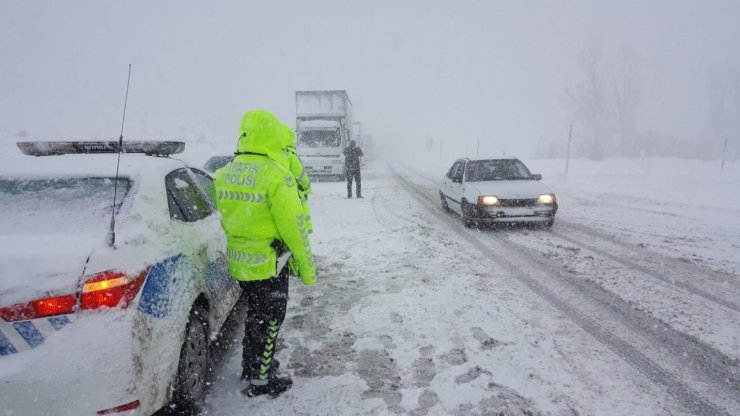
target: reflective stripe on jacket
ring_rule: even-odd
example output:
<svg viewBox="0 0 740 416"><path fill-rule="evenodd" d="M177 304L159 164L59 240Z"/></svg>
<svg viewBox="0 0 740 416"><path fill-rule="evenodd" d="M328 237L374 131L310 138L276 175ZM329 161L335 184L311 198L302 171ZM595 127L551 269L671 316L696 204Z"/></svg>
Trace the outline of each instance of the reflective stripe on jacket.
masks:
<svg viewBox="0 0 740 416"><path fill-rule="evenodd" d="M289 147L285 149L288 156L290 166L290 170L297 182L298 188L298 193L302 204L308 232L312 233L313 229L310 214L310 210L308 202L308 197L312 192L310 179L303 166L301 159L297 154L295 148Z"/></svg>

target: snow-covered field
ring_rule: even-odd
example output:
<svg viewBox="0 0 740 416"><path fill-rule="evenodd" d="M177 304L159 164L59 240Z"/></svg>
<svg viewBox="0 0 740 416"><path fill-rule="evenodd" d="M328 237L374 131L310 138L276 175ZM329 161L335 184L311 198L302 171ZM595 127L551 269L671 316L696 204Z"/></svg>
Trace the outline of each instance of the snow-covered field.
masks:
<svg viewBox="0 0 740 416"><path fill-rule="evenodd" d="M560 209L553 229L464 229L457 218L440 210L435 188L449 164L423 159L372 163L363 171L364 199L346 199L344 183L316 183L311 201L314 224L313 244L320 268L318 285L306 288L294 280L288 314L282 331L281 368L294 376L295 386L277 399L245 398L240 393L238 347L231 349L216 369L205 413L212 415L287 414L317 415L338 414L452 414L647 415L740 414L740 377L740 166L727 166L721 176L718 163L675 159L622 159L597 162L572 160L567 182L562 178L563 160L523 160L557 192Z"/></svg>

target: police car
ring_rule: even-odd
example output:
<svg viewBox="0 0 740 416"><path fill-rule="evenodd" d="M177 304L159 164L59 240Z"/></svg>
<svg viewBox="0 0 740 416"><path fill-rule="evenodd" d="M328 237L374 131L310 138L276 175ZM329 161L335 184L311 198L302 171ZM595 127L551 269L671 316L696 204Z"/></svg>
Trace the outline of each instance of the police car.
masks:
<svg viewBox="0 0 740 416"><path fill-rule="evenodd" d="M184 149L182 142L128 142L119 149L119 142L26 142L17 144L27 156L17 156L0 177L0 248L0 412L8 415L150 415L167 406L196 410L203 399L209 347L232 310L241 291L228 272L225 257L225 238L213 200L213 183L209 175L169 156ZM120 169L117 174L117 159L120 155Z"/></svg>
<svg viewBox="0 0 740 416"><path fill-rule="evenodd" d="M453 211L460 215L466 227L482 224L501 223L520 223L539 224L549 227L553 225L558 207L556 196L549 187L541 182L541 175L532 173L520 160L514 157L504 157L492 159L474 159L464 158L456 160L449 169L439 190L442 208L446 211Z"/></svg>

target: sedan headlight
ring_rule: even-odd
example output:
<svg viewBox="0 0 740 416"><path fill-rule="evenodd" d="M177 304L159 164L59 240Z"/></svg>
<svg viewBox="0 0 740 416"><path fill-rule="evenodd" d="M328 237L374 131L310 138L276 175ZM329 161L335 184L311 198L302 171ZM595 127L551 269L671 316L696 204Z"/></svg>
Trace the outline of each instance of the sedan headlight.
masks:
<svg viewBox="0 0 740 416"><path fill-rule="evenodd" d="M556 202L556 198L554 194L543 194L538 197L538 203L541 204L546 205L553 204Z"/></svg>
<svg viewBox="0 0 740 416"><path fill-rule="evenodd" d="M487 196L478 196L477 204L480 205L497 205L499 202L499 198L496 196L491 195Z"/></svg>

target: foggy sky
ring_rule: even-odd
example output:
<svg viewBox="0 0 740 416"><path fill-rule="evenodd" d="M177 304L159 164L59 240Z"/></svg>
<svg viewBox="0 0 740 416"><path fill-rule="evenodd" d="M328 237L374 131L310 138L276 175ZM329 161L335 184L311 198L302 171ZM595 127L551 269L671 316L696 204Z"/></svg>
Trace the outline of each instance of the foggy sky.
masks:
<svg viewBox="0 0 740 416"><path fill-rule="evenodd" d="M530 152L538 141L564 139L573 116L565 105L565 89L579 81L578 54L591 43L600 44L605 62L612 66L622 50L631 50L638 59L643 98L638 117L638 130L656 130L688 140L706 140L716 134L711 125L707 80L718 67L740 64L740 1L265 1L161 2L139 1L0 1L0 138L14 138L23 130L33 139L118 137L128 63L133 65L125 134L129 138L157 137L211 140L230 144L235 142L239 118L247 109L266 108L293 126L295 89L346 89L355 107L355 116L378 141L403 141L416 144L432 136L459 150L479 139L486 151Z"/></svg>

